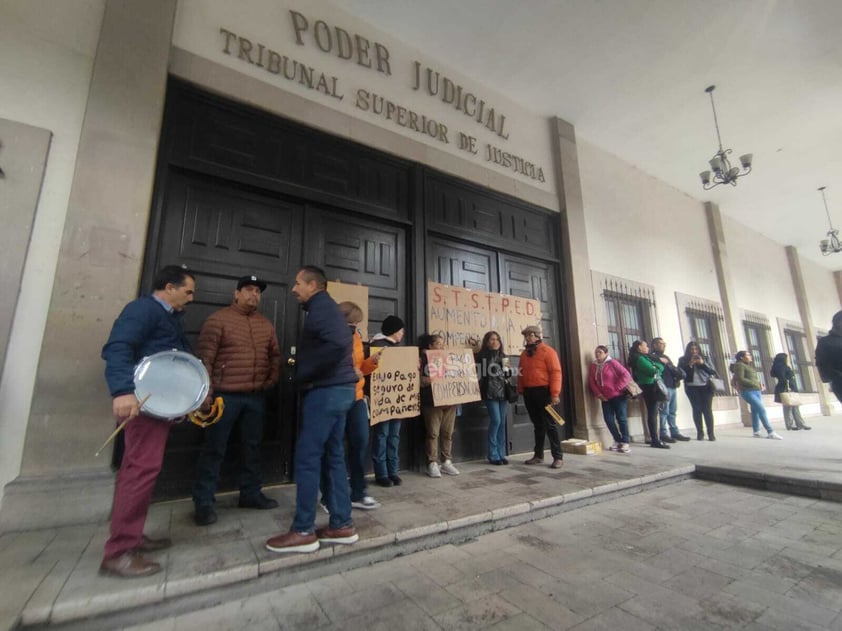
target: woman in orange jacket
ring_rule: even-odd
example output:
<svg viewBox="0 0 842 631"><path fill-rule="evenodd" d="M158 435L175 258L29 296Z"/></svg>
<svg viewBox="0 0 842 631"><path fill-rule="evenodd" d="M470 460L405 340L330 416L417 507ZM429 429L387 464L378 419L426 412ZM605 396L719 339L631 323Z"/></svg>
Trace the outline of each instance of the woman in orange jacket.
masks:
<svg viewBox="0 0 842 631"><path fill-rule="evenodd" d="M531 325L522 330L526 349L520 355L518 382L518 392L523 395L525 404L534 428L535 441L534 456L524 463L530 465L544 463L544 435L548 437L553 458L550 468L559 469L563 463L563 455L560 445L559 427L544 408L549 404L556 405L560 403L562 376L560 362L556 351L542 342L542 335L539 327Z"/></svg>

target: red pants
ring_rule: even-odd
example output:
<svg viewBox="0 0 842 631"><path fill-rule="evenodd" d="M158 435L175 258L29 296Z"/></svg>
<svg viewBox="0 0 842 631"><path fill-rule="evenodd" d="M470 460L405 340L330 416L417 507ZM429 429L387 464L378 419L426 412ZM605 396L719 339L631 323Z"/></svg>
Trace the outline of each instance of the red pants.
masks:
<svg viewBox="0 0 842 631"><path fill-rule="evenodd" d="M143 530L151 498L162 464L165 447L172 423L145 416L141 414L127 424L124 430L125 448L120 469L117 474L111 519L110 537L105 545L104 558L110 558L118 556L139 546L142 541Z"/></svg>

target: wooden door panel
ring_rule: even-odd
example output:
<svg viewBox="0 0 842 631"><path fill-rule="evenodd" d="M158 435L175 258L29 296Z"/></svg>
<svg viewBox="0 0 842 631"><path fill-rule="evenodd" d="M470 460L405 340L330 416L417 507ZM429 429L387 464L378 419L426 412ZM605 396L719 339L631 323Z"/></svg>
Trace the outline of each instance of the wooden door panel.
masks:
<svg viewBox="0 0 842 631"><path fill-rule="evenodd" d="M389 315L396 315L407 322L405 228L363 219L349 213L328 209L307 208L307 233L314 235L312 246L315 252L308 255L308 260L317 260L330 280L365 285L369 288L368 321L369 337L379 332L382 321ZM398 455L403 468L413 467L417 464L415 454L424 437L417 434L418 419L405 421ZM414 341L407 338L403 344L412 345Z"/></svg>
<svg viewBox="0 0 842 631"><path fill-rule="evenodd" d="M428 278L448 285L493 292L499 291L497 253L439 238L431 238L428 259L429 263ZM482 402L461 405L461 414L457 419L453 439L453 454L455 459L461 460L484 459L487 455L487 435L488 419L487 410Z"/></svg>
<svg viewBox="0 0 842 631"><path fill-rule="evenodd" d="M556 268L554 264L527 259L506 254L500 254L501 293L539 300L542 317L542 329L544 342L553 347L561 355L563 351L558 344L559 321L557 311L558 298L555 294L556 280ZM509 449L514 453L531 451L534 447L534 431L522 400L512 407L508 429ZM512 357L512 364L517 365L520 357Z"/></svg>
<svg viewBox="0 0 842 631"><path fill-rule="evenodd" d="M396 315L407 321L405 286L406 271L405 228L363 219L353 215L333 210L308 210L308 227L318 234L317 240L322 250L321 263L329 280L339 280L346 283L362 284L369 288L369 334L379 332L382 320L389 315Z"/></svg>
<svg viewBox="0 0 842 631"><path fill-rule="evenodd" d="M294 345L299 316L298 305L289 291L300 263L303 228L303 206L219 180L185 173L169 172L166 177L161 222L161 245L157 252L158 267L168 264L184 264L196 275L197 289L195 299L185 312L185 328L194 347L202 324L212 312L231 304L238 277L254 273L269 283L261 298L260 312L273 323L283 353L281 382L269 396L262 449L263 480L267 483L284 481L290 477L294 428L289 419L295 419L296 396L291 382L284 371L289 348ZM173 426L155 493L156 500L189 495L195 478L195 465L204 439L202 430L188 422ZM232 433L218 488L222 491L237 489L238 427Z"/></svg>

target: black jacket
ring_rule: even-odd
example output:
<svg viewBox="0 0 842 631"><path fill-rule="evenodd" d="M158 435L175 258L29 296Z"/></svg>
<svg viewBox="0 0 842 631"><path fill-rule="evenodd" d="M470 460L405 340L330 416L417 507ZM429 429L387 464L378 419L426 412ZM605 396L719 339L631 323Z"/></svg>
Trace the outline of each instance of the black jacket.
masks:
<svg viewBox="0 0 842 631"><path fill-rule="evenodd" d="M781 401L780 394L785 391L798 392L794 371L786 364L782 362L773 363L770 372L771 376L778 380L774 390L774 401L780 403Z"/></svg>
<svg viewBox="0 0 842 631"><path fill-rule="evenodd" d="M670 358L663 353L653 351L649 354L654 360L660 362L660 357L666 357L669 363L664 364L664 370L661 376L664 383L667 387L675 389L679 387L681 380L685 378L685 373L683 369L675 365Z"/></svg>
<svg viewBox="0 0 842 631"><path fill-rule="evenodd" d="M356 384L358 378L354 369L352 356L353 342L351 330L336 303L326 291L319 291L308 300L303 306L307 314L299 339L298 351L296 359L296 382L301 389L345 384Z"/></svg>
<svg viewBox="0 0 842 631"><path fill-rule="evenodd" d="M832 331L829 334L819 339L815 352L816 364L823 382L825 383L842 381L842 336Z"/></svg>
<svg viewBox="0 0 842 631"><path fill-rule="evenodd" d="M503 367L503 359L505 355L502 350L494 351L487 349L483 349L475 355L480 391L482 399L500 400L506 399L505 386L510 370Z"/></svg>

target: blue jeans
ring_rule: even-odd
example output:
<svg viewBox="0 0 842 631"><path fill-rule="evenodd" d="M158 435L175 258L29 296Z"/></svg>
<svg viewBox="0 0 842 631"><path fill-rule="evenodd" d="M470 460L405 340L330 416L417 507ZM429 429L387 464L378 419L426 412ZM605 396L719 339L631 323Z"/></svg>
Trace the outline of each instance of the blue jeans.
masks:
<svg viewBox="0 0 842 631"><path fill-rule="evenodd" d="M604 421L615 442L618 443L630 443L628 428L627 411L627 399L624 394L601 402Z"/></svg>
<svg viewBox="0 0 842 631"><path fill-rule="evenodd" d="M196 506L211 506L215 501L215 495L220 469L225 456L230 433L238 419L240 426L240 447L241 451L239 483L240 497L246 499L256 498L260 493L262 484L259 467L259 448L263 435L263 425L265 413L265 393L228 393L223 395L225 407L223 414L219 421L205 429L205 443L197 464L197 479L193 489L193 500Z"/></svg>
<svg viewBox="0 0 842 631"><path fill-rule="evenodd" d="M667 391L669 396L668 400L661 403L659 407L660 423L659 430L661 439L670 436L674 437L680 434L676 424L677 394L676 389L667 387Z"/></svg>
<svg viewBox="0 0 842 631"><path fill-rule="evenodd" d="M373 466L376 479L381 479L399 475L399 457L398 453L400 437L401 420L389 420L376 424L373 428L374 437L372 451Z"/></svg>
<svg viewBox="0 0 842 631"><path fill-rule="evenodd" d="M484 402L489 413L488 442L488 461L498 461L504 459L506 455L506 423L508 404L506 400L502 399L486 399Z"/></svg>
<svg viewBox="0 0 842 631"><path fill-rule="evenodd" d="M365 468L369 441L369 414L366 399L359 399L354 402L346 418L347 462L350 473L350 497L352 502L361 501L366 494ZM322 466L321 488L324 502L327 506L327 481L329 477L328 457L322 457Z"/></svg>
<svg viewBox="0 0 842 631"><path fill-rule="evenodd" d="M301 406L301 426L296 445L295 463L296 499L296 511L291 530L300 533L314 533L320 479L322 458L326 457L328 466L327 491L327 505L330 513L329 524L330 528L342 528L352 524L350 495L344 456L344 437L346 417L355 400L356 390L355 384L346 384L311 389L303 394Z"/></svg>
<svg viewBox="0 0 842 631"><path fill-rule="evenodd" d="M763 404L760 390L743 390L740 394L743 399L747 402L750 408L752 417L752 427L754 432L759 432L761 423L769 434L774 431L768 420L765 408Z"/></svg>

